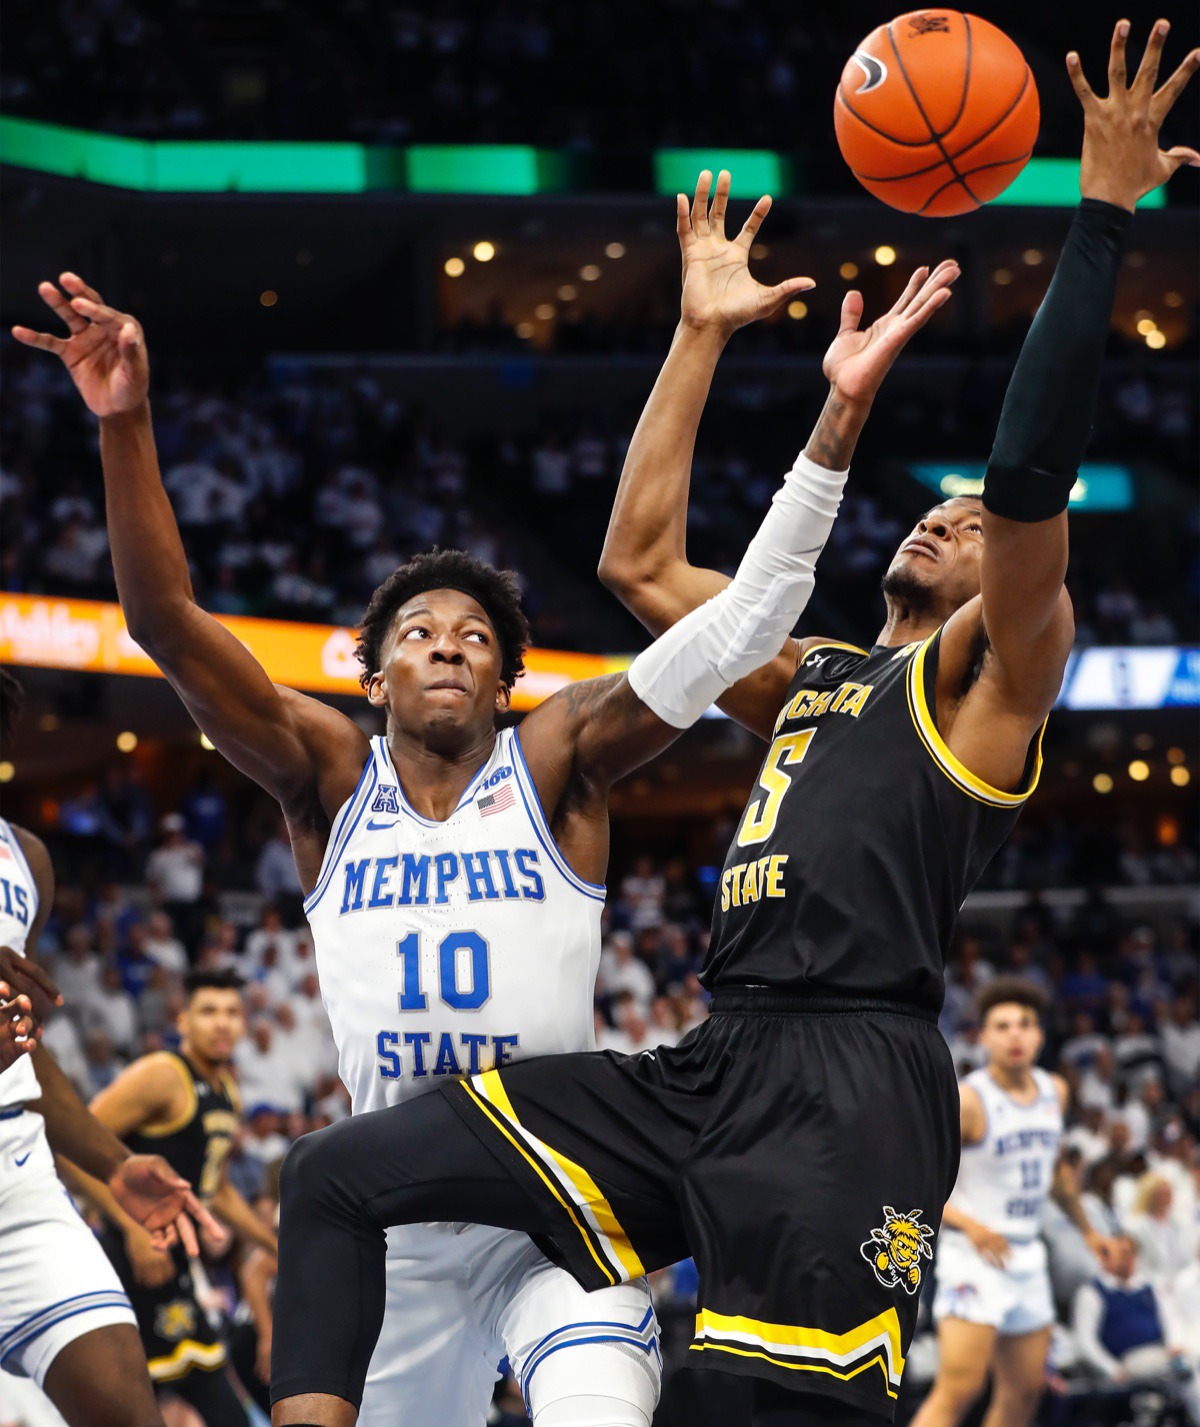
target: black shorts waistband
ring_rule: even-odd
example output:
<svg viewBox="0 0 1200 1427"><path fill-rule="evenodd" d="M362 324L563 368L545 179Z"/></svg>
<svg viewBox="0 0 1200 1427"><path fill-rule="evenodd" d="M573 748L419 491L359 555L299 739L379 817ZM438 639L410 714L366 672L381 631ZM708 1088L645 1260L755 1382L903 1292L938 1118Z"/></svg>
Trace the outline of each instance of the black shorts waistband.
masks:
<svg viewBox="0 0 1200 1427"><path fill-rule="evenodd" d="M709 1010L711 1016L724 1015L752 1016L759 1015L860 1015L883 1014L898 1015L937 1025L938 1013L925 1008L888 999L815 995L779 992L766 988L749 988L735 990L721 989L714 992Z"/></svg>

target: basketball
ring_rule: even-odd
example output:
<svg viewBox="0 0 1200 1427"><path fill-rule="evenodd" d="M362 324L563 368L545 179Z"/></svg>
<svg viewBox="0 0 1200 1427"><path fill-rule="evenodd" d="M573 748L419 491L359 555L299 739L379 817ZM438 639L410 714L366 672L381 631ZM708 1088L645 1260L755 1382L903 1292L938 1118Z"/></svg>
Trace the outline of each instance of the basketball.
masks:
<svg viewBox="0 0 1200 1427"><path fill-rule="evenodd" d="M882 201L899 210L932 217L952 216L975 210L1007 189L1029 160L1039 129L1039 100L1033 76L1019 48L1005 33L979 17L949 10L921 10L905 14L869 33L845 64L835 98L835 130L842 155L860 183Z"/></svg>

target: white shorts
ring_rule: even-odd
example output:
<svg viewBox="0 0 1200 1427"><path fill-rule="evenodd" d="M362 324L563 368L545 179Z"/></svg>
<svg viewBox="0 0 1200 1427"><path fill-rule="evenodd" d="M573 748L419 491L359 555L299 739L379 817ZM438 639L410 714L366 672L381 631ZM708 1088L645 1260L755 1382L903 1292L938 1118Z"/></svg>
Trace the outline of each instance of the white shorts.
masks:
<svg viewBox="0 0 1200 1427"><path fill-rule="evenodd" d="M1014 1244L1005 1269L998 1269L984 1260L964 1233L943 1228L937 1247L936 1264L937 1289L932 1310L937 1321L950 1317L994 1327L1005 1336L1018 1336L1038 1332L1056 1321L1044 1242L1040 1239Z"/></svg>
<svg viewBox="0 0 1200 1427"><path fill-rule="evenodd" d="M41 1387L53 1360L69 1343L101 1327L125 1322L136 1327L135 1315L114 1270L57 1176L42 1117L27 1110L10 1118L0 1118L0 1365L8 1372L30 1377Z"/></svg>
<svg viewBox="0 0 1200 1427"><path fill-rule="evenodd" d="M607 1395L639 1404L650 1418L659 1396L661 1364L657 1324L645 1279L594 1292L585 1292L567 1272L551 1264L524 1234L475 1225L425 1224L389 1229L385 1318L367 1378L358 1427L392 1427L412 1414L439 1427L477 1427L486 1420L500 1360L507 1357L521 1387L530 1416L563 1397L584 1394Z"/></svg>

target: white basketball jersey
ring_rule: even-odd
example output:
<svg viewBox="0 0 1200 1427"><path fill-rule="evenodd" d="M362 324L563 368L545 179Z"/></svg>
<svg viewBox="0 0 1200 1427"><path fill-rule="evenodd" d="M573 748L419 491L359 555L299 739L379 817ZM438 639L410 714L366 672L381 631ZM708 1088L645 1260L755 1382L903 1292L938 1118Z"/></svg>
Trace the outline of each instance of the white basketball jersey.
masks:
<svg viewBox="0 0 1200 1427"><path fill-rule="evenodd" d="M1030 1104L1020 1104L998 1086L985 1067L968 1074L964 1082L978 1093L986 1115L985 1137L977 1144L962 1148L960 1167L951 1202L974 1219L1017 1243L1039 1236L1064 1128L1059 1097L1050 1074L1036 1068L1031 1071L1038 1094Z"/></svg>
<svg viewBox="0 0 1200 1427"><path fill-rule="evenodd" d="M483 1071L526 1056L594 1049L593 986L598 964L604 887L584 881L569 868L551 837L514 728L500 731L493 751L444 823L424 819L408 805L384 738L376 736L357 788L334 821L318 883L306 901L321 989L338 1050L340 1075L351 1094L354 1113L383 1108L430 1089L446 1077Z"/></svg>
<svg viewBox="0 0 1200 1427"><path fill-rule="evenodd" d="M33 875L11 825L0 816L0 945L24 956L27 937L38 912L38 894ZM30 1057L24 1054L11 1067L0 1073L0 1110L40 1098L40 1086Z"/></svg>

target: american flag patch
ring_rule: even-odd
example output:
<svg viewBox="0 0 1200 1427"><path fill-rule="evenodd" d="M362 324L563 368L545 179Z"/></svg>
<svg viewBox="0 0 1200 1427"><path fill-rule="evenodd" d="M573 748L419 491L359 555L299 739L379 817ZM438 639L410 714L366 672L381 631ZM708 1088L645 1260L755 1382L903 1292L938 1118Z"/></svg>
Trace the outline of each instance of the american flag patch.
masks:
<svg viewBox="0 0 1200 1427"><path fill-rule="evenodd" d="M0 838L0 859L13 860L12 854L6 842Z"/></svg>
<svg viewBox="0 0 1200 1427"><path fill-rule="evenodd" d="M511 783L505 783L494 793L489 794L478 800L477 806L482 817L501 812L515 805L515 793Z"/></svg>

